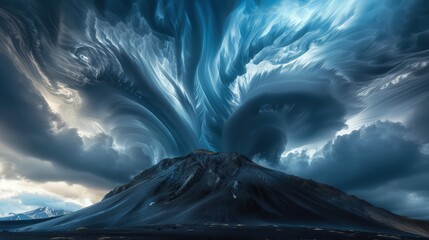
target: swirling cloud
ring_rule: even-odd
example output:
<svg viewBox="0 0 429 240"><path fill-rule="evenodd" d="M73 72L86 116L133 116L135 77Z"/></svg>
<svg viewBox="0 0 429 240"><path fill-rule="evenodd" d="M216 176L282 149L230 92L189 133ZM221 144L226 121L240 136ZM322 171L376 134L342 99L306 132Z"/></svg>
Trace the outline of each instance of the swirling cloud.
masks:
<svg viewBox="0 0 429 240"><path fill-rule="evenodd" d="M1 145L12 151L76 172L81 171L99 180L98 185L125 182L138 171L166 157L182 155L198 148L220 151L235 151L267 160L272 165L282 163L282 159L290 150L324 145L329 140L380 120L400 121L413 130L406 133L415 137L425 130L423 111L429 90L428 6L425 1L301 1L295 0L273 1L45 1L3 1L0 5L1 98L0 113ZM421 135L419 144L424 144L426 136Z"/></svg>

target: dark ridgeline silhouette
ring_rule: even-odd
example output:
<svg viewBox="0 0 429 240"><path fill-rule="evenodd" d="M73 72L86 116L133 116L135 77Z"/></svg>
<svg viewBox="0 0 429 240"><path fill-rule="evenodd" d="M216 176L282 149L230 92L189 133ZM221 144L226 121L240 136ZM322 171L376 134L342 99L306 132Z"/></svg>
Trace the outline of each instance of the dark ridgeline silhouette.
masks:
<svg viewBox="0 0 429 240"><path fill-rule="evenodd" d="M165 159L136 176L130 183L116 188L107 194L101 202L89 207L62 217L31 226L25 229L30 231L47 230L52 231L72 230L80 227L93 228L115 228L140 226L150 224L191 224L236 223L249 225L272 224L284 224L292 226L305 226L391 232L405 232L423 236L429 236L429 224L396 215L386 210L379 208L330 186L260 166L244 156L237 153L217 153L204 150L197 150L183 157Z"/></svg>

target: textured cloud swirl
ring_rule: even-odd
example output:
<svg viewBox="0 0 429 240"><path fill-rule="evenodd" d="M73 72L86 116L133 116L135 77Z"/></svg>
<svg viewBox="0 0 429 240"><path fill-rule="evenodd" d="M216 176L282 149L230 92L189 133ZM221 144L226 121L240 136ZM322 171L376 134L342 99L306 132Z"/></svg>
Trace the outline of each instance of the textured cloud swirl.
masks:
<svg viewBox="0 0 429 240"><path fill-rule="evenodd" d="M182 155L199 148L221 151L236 151L263 158L275 165L288 150L333 138L338 131L359 126L378 119L398 119L397 113L409 109L428 96L429 55L428 8L424 1L297 1L160 1L2 1L0 9L0 44L3 78L10 79L1 83L2 113L9 111L0 121L4 144L25 153L67 168L85 171L116 182L124 181L138 170L164 157Z"/></svg>

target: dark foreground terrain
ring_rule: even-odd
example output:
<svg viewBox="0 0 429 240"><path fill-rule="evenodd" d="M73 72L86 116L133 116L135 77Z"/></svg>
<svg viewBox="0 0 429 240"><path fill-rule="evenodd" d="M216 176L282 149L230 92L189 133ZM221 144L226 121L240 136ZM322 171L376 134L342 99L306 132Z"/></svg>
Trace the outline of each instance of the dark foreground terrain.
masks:
<svg viewBox="0 0 429 240"><path fill-rule="evenodd" d="M0 240L31 239L31 240L44 239L55 239L92 240L125 239L162 240L160 239L188 240L197 239L195 240L209 239L213 240L218 239L250 240L257 239L269 240L284 239L327 239L331 240L342 239L391 239L429 239L427 238L410 235L402 235L382 233L373 233L342 230L336 230L315 228L295 227L288 227L272 225L273 226L257 226L227 225L155 225L133 228L134 229L111 230L104 229L100 230L81 228L72 231L58 232L0 232Z"/></svg>

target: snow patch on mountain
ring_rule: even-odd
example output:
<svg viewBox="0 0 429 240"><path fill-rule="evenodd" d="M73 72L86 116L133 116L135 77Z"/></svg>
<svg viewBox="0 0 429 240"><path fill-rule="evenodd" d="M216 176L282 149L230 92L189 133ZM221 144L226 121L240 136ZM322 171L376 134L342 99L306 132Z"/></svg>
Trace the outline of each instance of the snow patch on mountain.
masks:
<svg viewBox="0 0 429 240"><path fill-rule="evenodd" d="M21 213L10 213L9 216L0 218L0 221L21 220L41 219L61 216L72 212L72 211L60 209L54 209L44 206L45 207L40 207L36 209L27 212Z"/></svg>

